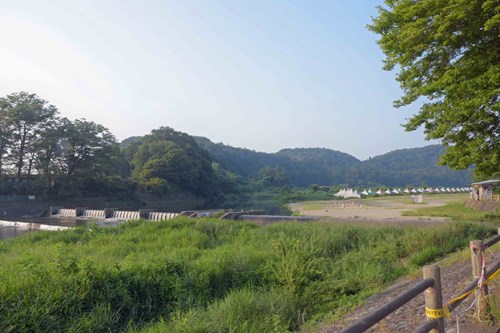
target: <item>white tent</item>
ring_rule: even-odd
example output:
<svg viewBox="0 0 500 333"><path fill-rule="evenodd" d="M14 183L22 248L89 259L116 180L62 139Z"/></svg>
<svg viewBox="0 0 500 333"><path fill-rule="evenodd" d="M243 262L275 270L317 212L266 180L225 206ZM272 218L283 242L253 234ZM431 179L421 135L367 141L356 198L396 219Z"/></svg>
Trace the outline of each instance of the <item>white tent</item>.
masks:
<svg viewBox="0 0 500 333"><path fill-rule="evenodd" d="M343 189L340 190L340 191L335 194L334 195L334 196L339 197L341 197L345 199L348 198L360 198L360 196L357 192L356 190L348 189L349 190Z"/></svg>

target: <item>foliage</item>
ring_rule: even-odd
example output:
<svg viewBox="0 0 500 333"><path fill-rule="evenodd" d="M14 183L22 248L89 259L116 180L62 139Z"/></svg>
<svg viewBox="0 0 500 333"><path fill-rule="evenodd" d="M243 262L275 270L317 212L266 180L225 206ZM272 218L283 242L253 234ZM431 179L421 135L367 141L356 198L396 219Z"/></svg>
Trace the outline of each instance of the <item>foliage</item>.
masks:
<svg viewBox="0 0 500 333"><path fill-rule="evenodd" d="M263 166L259 171L259 181L267 185L277 187L284 186L288 184L288 179L285 173L281 168L275 167Z"/></svg>
<svg viewBox="0 0 500 333"><path fill-rule="evenodd" d="M36 95L25 92L21 92L8 95L0 99L0 173L11 176L15 175L15 184L11 188L2 186L3 193L10 192L51 195L70 195L75 196L79 194L92 195L103 191L98 184L105 184L107 177L122 177L127 176L123 169L123 160L114 136L104 126L82 119L71 121L65 118L59 118L56 107ZM22 178L29 182L21 182Z"/></svg>
<svg viewBox="0 0 500 333"><path fill-rule="evenodd" d="M195 137L198 144L209 152L213 161L218 163L222 168L229 170L244 178L251 179L262 179L261 170L279 170L288 181L287 184L291 186L306 187L312 184L325 185L342 184L351 186L370 187L383 185L388 186L404 186L409 183L419 185L424 182L430 186L454 186L471 182L471 170L457 171L441 166L437 166L439 157L444 151L443 146L435 145L419 148L397 150L362 162L347 154L327 149L316 148L284 149L277 153L270 154L237 148L222 144L215 144L206 138Z"/></svg>
<svg viewBox="0 0 500 333"><path fill-rule="evenodd" d="M0 140L1 144L0 149L0 160L4 159L3 154L8 154L7 157L11 162L15 170L17 183L20 183L23 172L30 176L34 157L36 153L35 146L40 139L45 127L56 117L57 111L55 106L49 105L47 101L42 99L35 94L30 94L26 92L18 92L6 96L0 99L0 114L2 118L2 132Z"/></svg>
<svg viewBox="0 0 500 333"><path fill-rule="evenodd" d="M434 146L413 150L394 152L362 162L347 154L323 148L312 148L284 149L274 155L212 143L206 138L195 138L167 127L161 127L142 137L131 137L118 144L108 129L101 125L84 119L71 120L59 117L56 108L36 95L20 91L0 99L0 194L34 194L53 199L59 199L92 196L110 196L127 201L139 201L139 191L149 198L170 198L186 195L196 197L204 201L206 206L230 208L264 209L271 213L290 214L283 204L294 201L317 199L329 199L332 192L331 183L347 183L351 186L377 186L383 183L390 186L412 183L419 184L423 182L443 186L452 186L469 182L469 172L453 173L446 168L432 167L438 159L440 147ZM306 187L311 184L318 184L309 191L293 189L289 185Z"/></svg>
<svg viewBox="0 0 500 333"><path fill-rule="evenodd" d="M355 175L354 179L365 179L372 183L382 184L386 186L406 186L408 184L415 184L410 187L419 186L455 186L468 184L471 180L471 169L465 170L460 172L444 167L437 165L439 158L444 152L445 148L439 145L433 145L421 148L403 149L397 150L378 156L372 158L362 163L358 170L359 175Z"/></svg>
<svg viewBox="0 0 500 333"><path fill-rule="evenodd" d="M394 103L396 107L412 105L420 105L420 110L405 125L406 130L411 131L423 126L428 139L440 139L447 148L440 162L454 168L463 169L475 163L477 173L482 176L488 176L497 171L500 164L500 101L499 97L500 81L500 14L497 0L463 0L443 1L425 0L419 1L385 0L386 7L378 7L379 14L368 28L381 36L379 44L386 56L384 69L389 70L398 69L397 79L403 90L404 95Z"/></svg>
<svg viewBox="0 0 500 333"><path fill-rule="evenodd" d="M99 228L94 226L59 232L35 232L0 243L0 280L0 331L49 331L54 332L83 331L102 332L127 330L151 332L283 332L296 330L305 322L318 320L330 314L345 311L380 289L385 284L413 269L404 263L424 252L414 264L426 264L442 255L467 246L468 240L486 238L492 231L476 224L458 224L425 228L371 227L349 225L284 223L261 227L244 222L181 218L155 223L141 221L129 222L116 228ZM437 254L432 248L442 249Z"/></svg>
<svg viewBox="0 0 500 333"><path fill-rule="evenodd" d="M163 193L158 194L166 194L170 188L176 191L184 191L205 197L209 197L213 195L214 187L214 176L212 168L212 163L208 155L204 150L200 149L192 137L184 133L179 132L167 127L162 127L154 130L150 134L142 138L138 145L133 146L134 151L129 153L132 158L130 162L133 168L132 175L135 180L141 185L143 190L151 192L152 187L148 185L155 179L154 183L158 185L158 180L164 180L164 186L153 186L155 192L162 188Z"/></svg>
<svg viewBox="0 0 500 333"><path fill-rule="evenodd" d="M450 203L444 206L434 207L427 207L419 208L414 210L403 212L402 215L407 216L424 216L445 217L449 217L456 221L481 222L495 222L500 223L500 212L491 212L477 211L471 208L466 207L461 203Z"/></svg>

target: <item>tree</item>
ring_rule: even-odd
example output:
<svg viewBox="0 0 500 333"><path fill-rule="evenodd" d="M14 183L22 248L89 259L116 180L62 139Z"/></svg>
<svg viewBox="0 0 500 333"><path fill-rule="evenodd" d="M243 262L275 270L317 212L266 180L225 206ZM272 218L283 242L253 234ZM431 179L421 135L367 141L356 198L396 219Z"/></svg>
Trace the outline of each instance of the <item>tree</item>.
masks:
<svg viewBox="0 0 500 333"><path fill-rule="evenodd" d="M288 178L284 170L278 167L263 166L259 171L259 180L264 183L273 186L279 187L284 186L288 184Z"/></svg>
<svg viewBox="0 0 500 333"><path fill-rule="evenodd" d="M85 170L92 169L92 173L95 169L96 164L101 163L111 155L111 152L117 148L117 143L115 137L110 133L108 129L101 125L84 119L78 119L72 122L63 118L63 126L65 130L64 140L61 143L64 159L64 171L67 176L72 176L78 173L85 173Z"/></svg>
<svg viewBox="0 0 500 333"><path fill-rule="evenodd" d="M397 79L403 91L403 96L394 103L396 107L420 105L419 111L411 117L404 126L408 132L423 126L427 139L440 139L446 149L440 160L440 164L461 170L472 164L476 164L476 174L487 176L500 169L500 12L498 0L421 0L417 1L401 0L385 0L386 7L378 7L379 14L368 28L381 36L378 43L386 56L384 70L398 69Z"/></svg>
<svg viewBox="0 0 500 333"><path fill-rule="evenodd" d="M11 157L15 162L17 181L19 185L21 176L25 166L27 156L34 157L34 154L27 154L34 151L32 146L39 138L41 133L46 125L55 119L57 114L57 110L55 106L49 105L47 101L42 99L35 94L31 94L26 92L19 92L8 95L4 98L0 98L0 111L5 118L2 122L5 122L7 126L10 126L11 136L12 140L10 146Z"/></svg>
<svg viewBox="0 0 500 333"><path fill-rule="evenodd" d="M176 131L167 127L162 127L153 131L142 139L136 142L140 143L131 147L127 152L127 156L132 156L131 164L133 168L132 175L144 191L162 195L169 191L183 191L210 198L214 193L214 183L215 177L208 153L199 147L190 135Z"/></svg>
<svg viewBox="0 0 500 333"><path fill-rule="evenodd" d="M0 171L0 175L2 175L4 168L5 160L8 155L8 151L10 146L12 142L12 135L13 129L10 123L7 111L0 103ZM2 102L0 99L1 104Z"/></svg>
<svg viewBox="0 0 500 333"><path fill-rule="evenodd" d="M61 156L61 163L60 167L61 171L64 176L64 191L72 193L78 190L85 190L89 196L93 191L93 187L108 176L115 174L115 156L120 153L118 145L115 138L105 126L83 119L79 119L72 121L64 118L61 122L61 128L65 131L58 143Z"/></svg>
<svg viewBox="0 0 500 333"><path fill-rule="evenodd" d="M45 128L44 132L36 146L36 157L34 165L37 173L39 176L37 183L39 188L43 194L54 192L56 177L62 173L63 155L61 143L64 139L66 134L66 130L63 124L68 120L64 118L62 120L58 119Z"/></svg>

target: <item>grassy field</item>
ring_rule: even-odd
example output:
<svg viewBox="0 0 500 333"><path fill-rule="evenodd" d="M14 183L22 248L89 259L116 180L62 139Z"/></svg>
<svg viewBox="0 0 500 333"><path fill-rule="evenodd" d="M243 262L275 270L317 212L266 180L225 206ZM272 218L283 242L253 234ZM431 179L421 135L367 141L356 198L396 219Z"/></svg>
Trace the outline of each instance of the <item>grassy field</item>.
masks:
<svg viewBox="0 0 500 333"><path fill-rule="evenodd" d="M90 227L60 232L34 232L18 238L0 242L0 330L4 332L40 331L47 332L107 332L111 331L156 332L285 332L313 326L319 321L332 321L393 280L437 258L466 246L469 240L486 238L495 231L479 225L462 223L425 228L372 227L349 225L281 223L263 227L244 222L181 218L157 223L141 221L131 222L115 228Z"/></svg>
<svg viewBox="0 0 500 333"><path fill-rule="evenodd" d="M456 203L449 203L445 205L437 207L424 207L413 210L406 211L401 214L404 216L421 216L448 217L456 221L483 222L491 222L500 223L500 212L484 212L465 207L461 201Z"/></svg>

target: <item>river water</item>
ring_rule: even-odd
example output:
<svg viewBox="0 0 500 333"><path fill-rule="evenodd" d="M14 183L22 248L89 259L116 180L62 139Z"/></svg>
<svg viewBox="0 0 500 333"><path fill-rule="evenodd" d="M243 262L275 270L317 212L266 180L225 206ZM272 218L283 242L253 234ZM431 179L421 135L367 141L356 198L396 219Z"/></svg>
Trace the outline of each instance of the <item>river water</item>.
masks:
<svg viewBox="0 0 500 333"><path fill-rule="evenodd" d="M64 217L65 218L39 217L26 218L24 217L18 217L12 218L4 217L3 220L6 221L24 222L58 226L73 227L82 225L86 225L91 220L74 218L70 218ZM35 229L29 229L21 227L9 226L0 226L0 240L2 240L20 236L28 232L38 231Z"/></svg>

